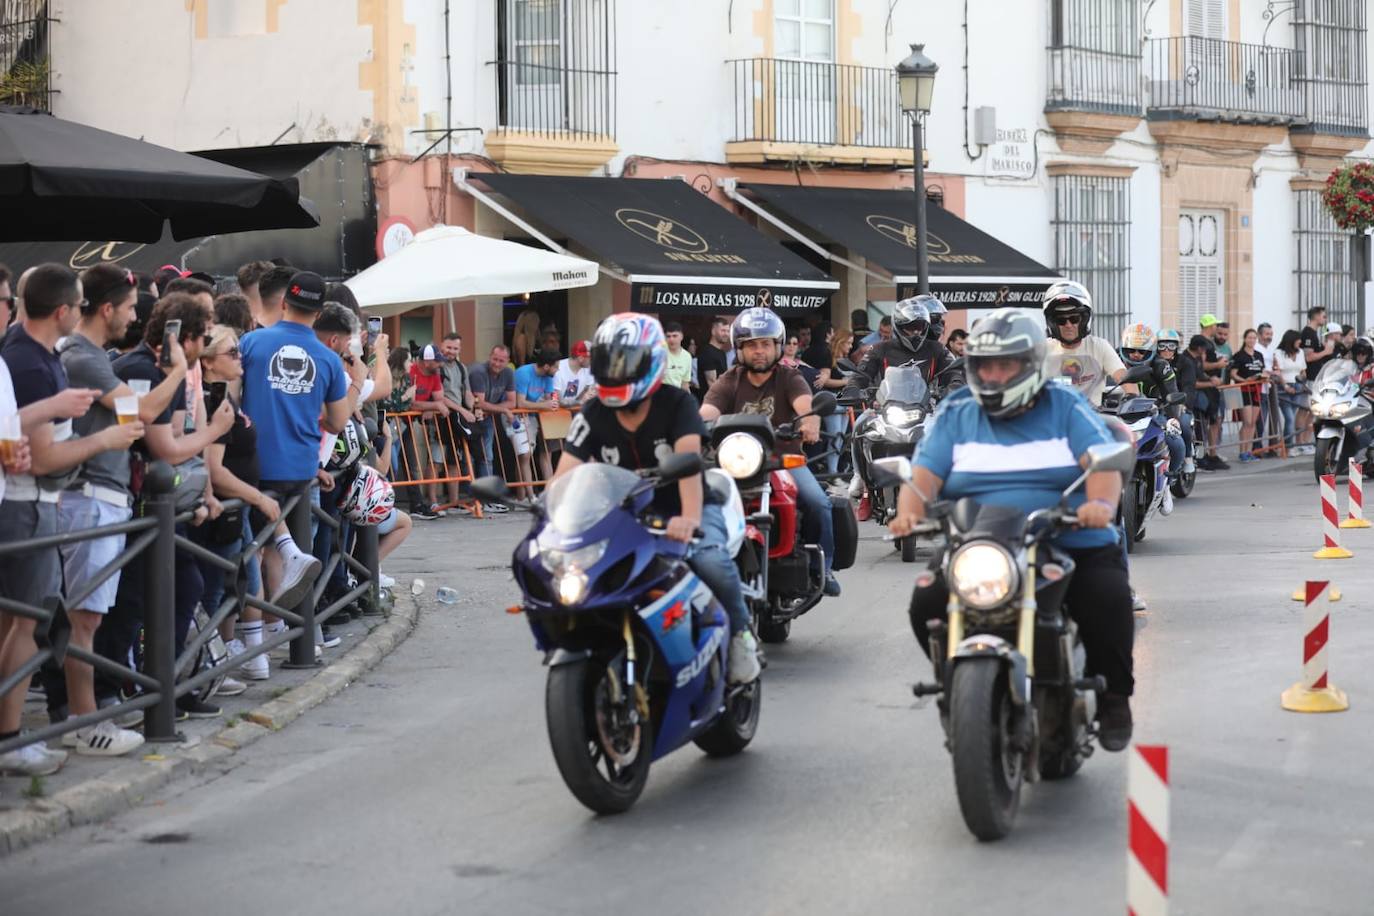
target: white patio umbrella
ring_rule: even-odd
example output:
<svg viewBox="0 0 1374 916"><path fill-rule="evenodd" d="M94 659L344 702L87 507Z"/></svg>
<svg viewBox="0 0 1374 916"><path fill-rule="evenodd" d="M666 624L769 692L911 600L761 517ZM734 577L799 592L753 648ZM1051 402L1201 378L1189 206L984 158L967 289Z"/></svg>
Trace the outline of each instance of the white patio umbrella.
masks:
<svg viewBox="0 0 1374 916"><path fill-rule="evenodd" d="M490 295L506 295L590 286L598 281L598 266L594 262L524 245L474 234L460 227L438 226L420 232L404 247L345 282L368 315L384 317L399 314L421 304Z"/></svg>

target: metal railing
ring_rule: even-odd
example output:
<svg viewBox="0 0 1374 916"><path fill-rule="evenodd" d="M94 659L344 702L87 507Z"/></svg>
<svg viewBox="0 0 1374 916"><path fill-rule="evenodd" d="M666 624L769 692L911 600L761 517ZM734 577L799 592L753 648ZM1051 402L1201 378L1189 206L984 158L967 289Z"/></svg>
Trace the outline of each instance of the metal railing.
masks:
<svg viewBox="0 0 1374 916"><path fill-rule="evenodd" d="M910 149L912 142L910 123L902 111L896 74L892 69L768 58L751 58L726 61L733 71L734 142L769 141L808 144Z"/></svg>
<svg viewBox="0 0 1374 916"><path fill-rule="evenodd" d="M1160 114L1287 124L1305 119L1306 111L1300 77L1303 70L1301 52L1288 49L1190 36L1149 39L1146 56L1148 94L1147 109L1152 118Z"/></svg>
<svg viewBox="0 0 1374 916"><path fill-rule="evenodd" d="M51 93L50 28L55 19L48 17L48 0L8 0L0 6L0 104L30 106L44 110L51 110Z"/></svg>
<svg viewBox="0 0 1374 916"><path fill-rule="evenodd" d="M136 711L143 711L143 736L151 743L183 740L176 730L176 700L226 676L247 661L290 642L289 667L316 668L314 629L350 603L361 598L374 609L380 607L377 528L358 526L354 557L347 554L339 540L311 590L294 609L283 608L243 592L236 573L272 537L277 521L268 521L239 556L229 560L176 533L176 527L190 521L194 512L176 513L174 470L162 462L152 464L144 481L143 516L123 523L0 544L0 563L25 553L123 534L134 538L118 556L97 573L81 592L64 597L49 597L41 607L0 597L0 610L35 621L36 654L0 683L1 697L51 661L60 668L68 656L90 665L97 673L134 684L140 692L132 699L0 741L0 754ZM78 607L109 578L135 561L142 563L143 663L141 672L96 653L69 646L70 625L65 609ZM234 585L203 626L193 630L179 656L175 649L175 568L177 551L234 576ZM237 655L182 678L228 616L244 606L255 607L286 622L288 629ZM280 494L283 515L297 544L312 544L311 519L337 530L341 521L311 503L308 490L290 494ZM340 561L358 575L359 584L322 610L315 608ZM239 499L224 502L226 511L245 508Z"/></svg>
<svg viewBox="0 0 1374 916"><path fill-rule="evenodd" d="M616 110L615 28L614 0L498 0L499 59L493 63L497 70L498 126L554 137L614 137Z"/></svg>
<svg viewBox="0 0 1374 916"><path fill-rule="evenodd" d="M1048 51L1048 84L1046 110L1085 111L1138 116L1142 113L1141 72L1141 57L1137 54L1117 53L1077 47L1050 47Z"/></svg>
<svg viewBox="0 0 1374 916"><path fill-rule="evenodd" d="M1298 77L1305 99L1307 116L1315 132L1365 137L1369 124L1367 82L1367 3L1363 0L1300 0L1294 14L1293 29L1295 46L1303 56L1304 66Z"/></svg>

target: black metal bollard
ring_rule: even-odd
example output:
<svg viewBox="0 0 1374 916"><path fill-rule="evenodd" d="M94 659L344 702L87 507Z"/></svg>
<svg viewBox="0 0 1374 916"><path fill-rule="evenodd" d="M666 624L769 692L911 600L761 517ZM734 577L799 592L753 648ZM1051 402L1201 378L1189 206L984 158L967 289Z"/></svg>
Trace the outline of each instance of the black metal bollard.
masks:
<svg viewBox="0 0 1374 916"><path fill-rule="evenodd" d="M378 551L379 537L376 525L355 526L355 543L354 552L356 560L367 569L370 581L370 585L365 603L364 612L368 614L383 614L380 597L379 578L379 558Z"/></svg>
<svg viewBox="0 0 1374 916"><path fill-rule="evenodd" d="M313 585L298 606L292 609L302 617L303 633L291 642L289 660L283 664L287 668L312 668L317 666L315 651L315 609L314 590ZM311 490L308 484L301 492L300 498L288 516L287 523L293 540L308 551L314 543L311 534ZM283 494L283 499L289 498L289 494Z"/></svg>
<svg viewBox="0 0 1374 916"><path fill-rule="evenodd" d="M144 607L144 670L159 683L159 702L144 710L144 736L148 742L173 742L183 740L176 730L175 611L175 492L177 473L170 465L159 461L148 467L143 486L146 516L156 520L157 536L144 553L143 603Z"/></svg>

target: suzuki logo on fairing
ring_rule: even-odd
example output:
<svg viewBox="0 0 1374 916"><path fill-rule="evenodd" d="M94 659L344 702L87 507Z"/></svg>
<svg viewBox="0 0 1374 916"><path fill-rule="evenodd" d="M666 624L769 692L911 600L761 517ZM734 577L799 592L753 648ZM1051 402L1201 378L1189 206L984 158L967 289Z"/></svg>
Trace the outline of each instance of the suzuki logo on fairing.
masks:
<svg viewBox="0 0 1374 916"><path fill-rule="evenodd" d="M692 662L680 671L676 680L676 688L682 688L702 672L706 667L719 648L724 639L724 627L715 627L705 646L699 652Z"/></svg>

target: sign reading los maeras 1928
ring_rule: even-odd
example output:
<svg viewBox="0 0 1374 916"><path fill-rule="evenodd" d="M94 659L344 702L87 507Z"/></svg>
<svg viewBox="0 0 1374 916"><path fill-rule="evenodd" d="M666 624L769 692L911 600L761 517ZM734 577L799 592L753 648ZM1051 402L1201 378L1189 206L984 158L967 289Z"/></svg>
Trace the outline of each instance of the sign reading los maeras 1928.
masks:
<svg viewBox="0 0 1374 916"><path fill-rule="evenodd" d="M657 284L642 284L636 286L632 299L639 308L672 310L677 309L733 311L758 306L764 306L781 311L797 311L819 309L829 301L829 291L772 290L765 288L731 287L709 287Z"/></svg>

